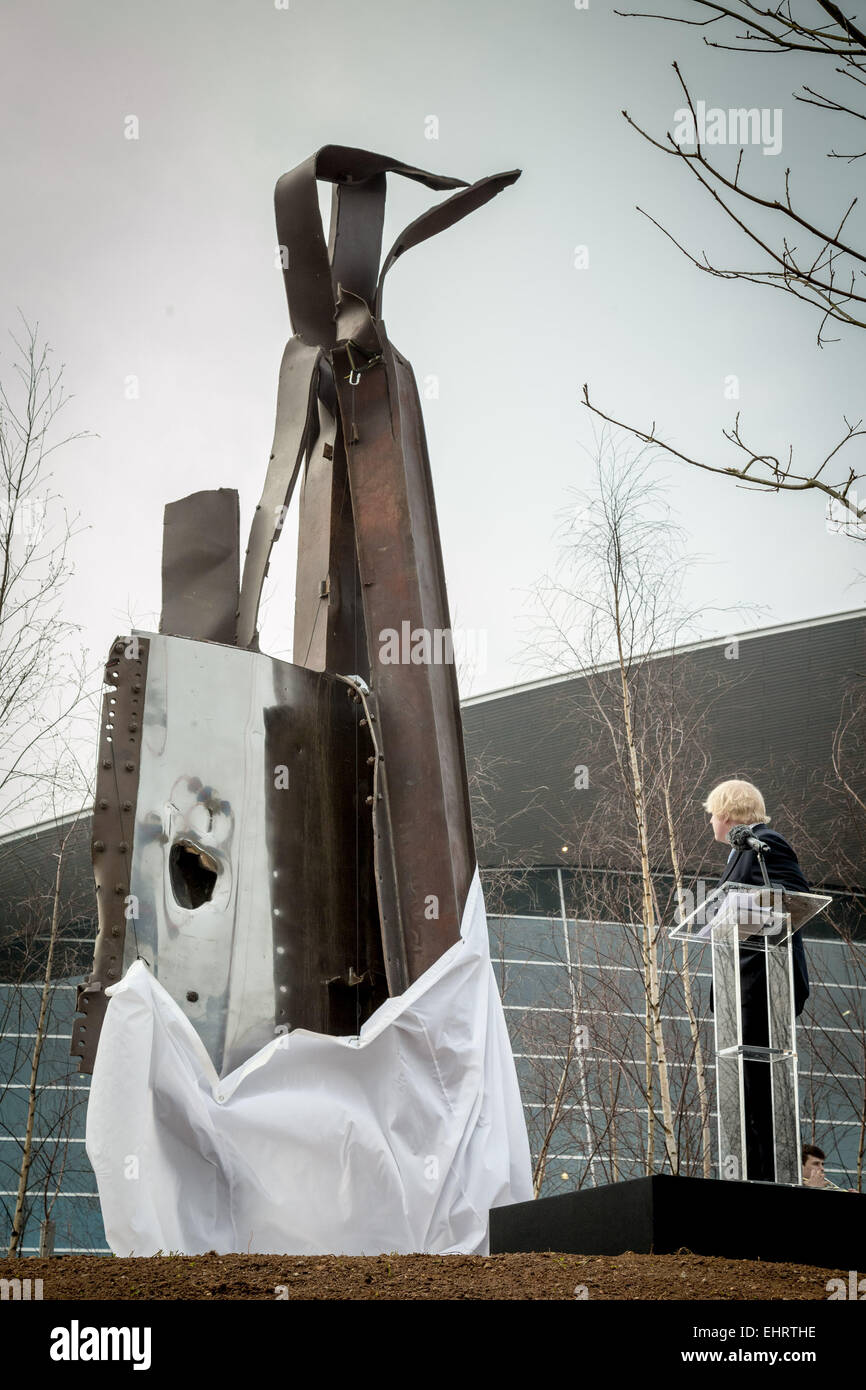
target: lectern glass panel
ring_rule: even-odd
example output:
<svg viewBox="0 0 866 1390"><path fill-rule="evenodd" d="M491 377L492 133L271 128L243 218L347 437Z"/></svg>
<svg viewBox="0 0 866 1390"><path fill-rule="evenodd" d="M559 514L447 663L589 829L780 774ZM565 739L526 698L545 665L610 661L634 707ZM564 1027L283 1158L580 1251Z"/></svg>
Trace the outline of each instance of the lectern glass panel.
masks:
<svg viewBox="0 0 866 1390"><path fill-rule="evenodd" d="M734 883L721 885L670 931L670 939L688 942L710 942L712 951L718 1136L718 1174L723 1179L749 1179L749 1138L765 1147L766 1139L756 1139L755 1112L746 1111L746 1068L752 1068L749 1089L755 1108L768 1096L775 1182L797 1185L801 1182L799 1112L792 946L794 933L833 900L827 895L792 892L777 886L759 887ZM743 1038L741 971L746 953L762 953L766 986L766 1023L757 1037ZM768 1070L768 1087L760 1083L760 1067ZM750 972L759 967L750 961Z"/></svg>

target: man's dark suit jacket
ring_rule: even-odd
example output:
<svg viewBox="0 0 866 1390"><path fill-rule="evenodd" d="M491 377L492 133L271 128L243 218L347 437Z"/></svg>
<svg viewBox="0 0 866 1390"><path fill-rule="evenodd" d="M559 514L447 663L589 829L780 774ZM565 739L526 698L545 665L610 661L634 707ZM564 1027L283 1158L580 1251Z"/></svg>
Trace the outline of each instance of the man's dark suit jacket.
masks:
<svg viewBox="0 0 866 1390"><path fill-rule="evenodd" d="M753 826L752 833L770 847L764 859L771 885L799 892L808 892L811 888L802 872L794 850L782 835L763 824ZM741 1000L744 1023L747 1014L766 1013L766 975L763 952L747 948L740 951ZM757 853L747 848L737 852L727 865L718 883L740 883L752 885L764 885ZM800 1015L809 994L809 982L802 933L798 932L793 938L792 953L795 1005L795 1014Z"/></svg>

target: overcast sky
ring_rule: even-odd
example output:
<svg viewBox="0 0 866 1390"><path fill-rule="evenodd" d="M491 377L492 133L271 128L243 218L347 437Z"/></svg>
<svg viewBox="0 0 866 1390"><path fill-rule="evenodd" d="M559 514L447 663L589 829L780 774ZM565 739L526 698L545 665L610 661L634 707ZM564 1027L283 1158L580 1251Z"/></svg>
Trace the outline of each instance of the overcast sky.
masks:
<svg viewBox="0 0 866 1390"><path fill-rule="evenodd" d="M407 254L389 274L383 304L388 333L422 378L437 376L440 396L424 406L454 625L487 633L487 664L465 695L529 678L521 643L527 592L553 559L557 512L591 476L592 418L579 401L582 382L611 416L659 429L674 446L712 461L730 462L721 434L739 408L746 437L770 451L794 444L804 465L827 452L863 406L863 336L818 349L816 315L784 295L699 274L639 211L638 203L688 243L723 264L757 260L674 160L652 150L620 115L622 107L661 138L683 102L670 63L678 59L695 96L711 105L782 110L782 153L748 150L744 169L754 185L780 193L789 163L806 210L827 219L844 211L858 169L823 157L842 127L791 96L814 72L797 59L707 52L694 29L619 17L601 0L580 11L571 0L424 3L420 0L291 0L287 10L269 0L5 1L0 66L3 189L0 372L6 370L18 308L49 337L74 397L66 426L98 434L57 454L53 483L88 529L77 537L66 609L98 663L118 631L158 624L162 512L166 501L220 484L240 489L242 548L270 454L279 357L290 330L281 276L274 264L273 183L324 143L358 145L467 180L519 166L521 179L465 221ZM708 559L688 580L688 599L699 606L752 600L765 605L760 627L861 607L859 544L828 531L818 495L757 496L727 481L672 463L661 467L692 547ZM290 655L295 538L287 531L274 557L262 649ZM384 245L438 194L390 175ZM725 399L725 379L739 378L739 401ZM139 139L124 138L128 116L138 118ZM588 247L589 266L576 268L575 247ZM139 379L139 399L126 399L128 378Z"/></svg>

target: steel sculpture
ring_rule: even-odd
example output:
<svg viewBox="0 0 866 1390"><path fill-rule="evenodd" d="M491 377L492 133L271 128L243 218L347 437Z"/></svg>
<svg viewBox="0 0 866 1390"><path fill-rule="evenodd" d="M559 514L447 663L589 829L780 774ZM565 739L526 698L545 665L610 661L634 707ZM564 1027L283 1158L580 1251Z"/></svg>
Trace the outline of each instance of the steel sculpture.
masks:
<svg viewBox="0 0 866 1390"><path fill-rule="evenodd" d="M93 971L79 989L71 1052L92 1072L109 988L135 958L143 958L192 1022L221 1076L251 1055L276 1032L300 1028L351 1035L388 996L401 993L457 940L475 860L453 651L447 645L443 660L392 661L382 645L385 633L447 634L451 631L435 506L419 396L410 363L391 345L380 313L385 275L399 256L481 206L518 178L519 169L465 184L368 151L328 145L278 181L275 193L277 230L293 332L281 363L273 448L240 575L237 492L223 488L195 493L165 507L161 630L117 639L107 661L92 842L99 920ZM271 553L296 487L300 497L293 663L260 653L257 612ZM408 225L380 264L386 183L390 171L451 195ZM329 238L326 244L318 208L317 179L333 184Z"/></svg>

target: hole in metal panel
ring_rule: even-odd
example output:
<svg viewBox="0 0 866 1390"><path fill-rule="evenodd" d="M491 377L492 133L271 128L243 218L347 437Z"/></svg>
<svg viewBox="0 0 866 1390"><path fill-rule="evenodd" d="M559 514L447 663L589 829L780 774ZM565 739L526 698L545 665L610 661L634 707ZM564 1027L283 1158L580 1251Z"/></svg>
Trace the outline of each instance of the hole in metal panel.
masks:
<svg viewBox="0 0 866 1390"><path fill-rule="evenodd" d="M190 842L178 841L172 846L169 857L169 872L172 889L176 900L180 906L193 909L211 901L218 874L216 861L202 849Z"/></svg>

